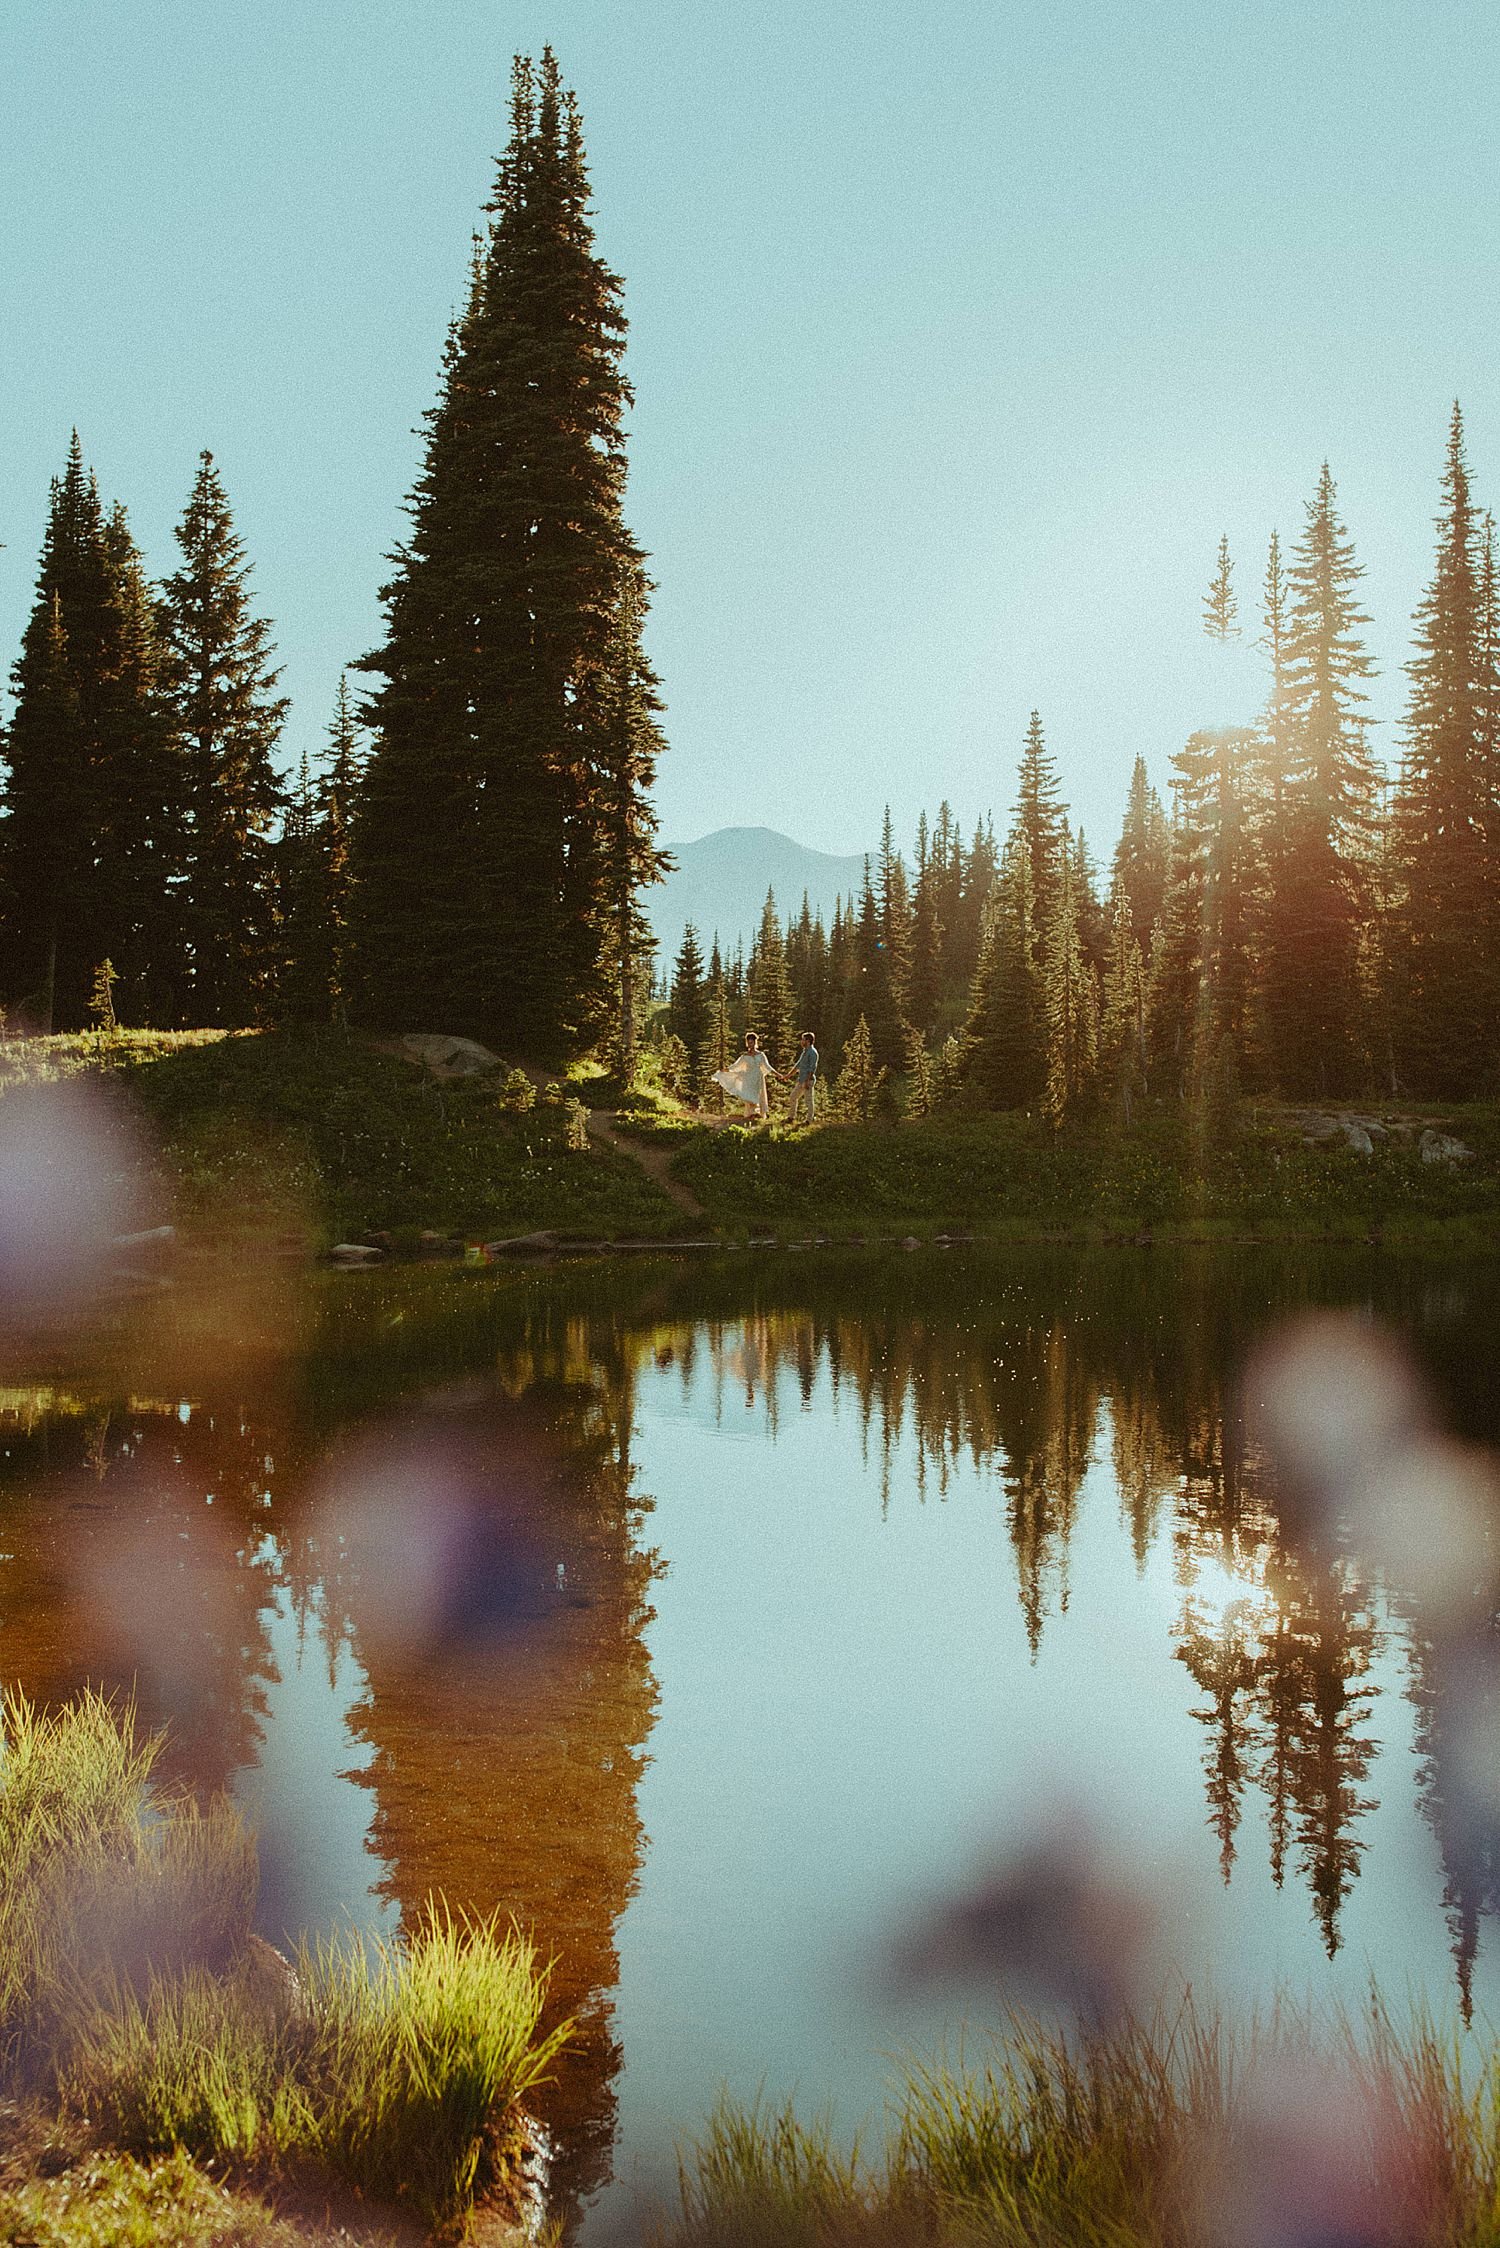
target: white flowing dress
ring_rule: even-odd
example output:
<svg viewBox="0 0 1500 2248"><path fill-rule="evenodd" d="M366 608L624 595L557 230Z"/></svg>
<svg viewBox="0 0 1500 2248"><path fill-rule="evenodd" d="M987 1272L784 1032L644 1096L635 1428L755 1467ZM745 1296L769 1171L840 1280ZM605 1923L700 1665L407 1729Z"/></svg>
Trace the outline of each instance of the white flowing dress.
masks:
<svg viewBox="0 0 1500 2248"><path fill-rule="evenodd" d="M769 1058L761 1051L742 1053L727 1069L713 1073L713 1079L728 1095L760 1113L766 1113L769 1105L767 1090L768 1082L773 1072Z"/></svg>

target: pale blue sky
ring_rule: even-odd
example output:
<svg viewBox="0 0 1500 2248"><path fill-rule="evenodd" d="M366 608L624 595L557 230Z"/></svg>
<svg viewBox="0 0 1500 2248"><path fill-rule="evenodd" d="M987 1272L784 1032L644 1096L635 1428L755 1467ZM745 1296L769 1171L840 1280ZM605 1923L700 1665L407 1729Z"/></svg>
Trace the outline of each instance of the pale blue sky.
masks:
<svg viewBox="0 0 1500 2248"><path fill-rule="evenodd" d="M650 641L670 703L659 802L668 839L763 821L829 850L866 845L888 797L903 828L946 793L965 817L1005 807L1026 712L1040 706L1072 796L1098 846L1110 844L1134 752L1156 771L1192 725L1249 711L1247 662L1218 664L1197 626L1220 531L1228 531L1248 597L1273 525L1291 538L1325 453L1368 572L1382 718L1396 714L1410 608L1426 573L1448 402L1464 399L1480 496L1500 500L1496 89L1500 17L1491 0L1125 0L747 1L733 8L599 0L9 0L1 12L0 655L9 666L28 604L47 491L75 421L107 496L122 498L158 572L202 445L219 455L295 699L288 750L322 738L340 665L373 643L383 554L398 530L444 335L503 131L509 56L552 40L584 109L603 251L626 277L635 386L630 513L660 581Z"/></svg>

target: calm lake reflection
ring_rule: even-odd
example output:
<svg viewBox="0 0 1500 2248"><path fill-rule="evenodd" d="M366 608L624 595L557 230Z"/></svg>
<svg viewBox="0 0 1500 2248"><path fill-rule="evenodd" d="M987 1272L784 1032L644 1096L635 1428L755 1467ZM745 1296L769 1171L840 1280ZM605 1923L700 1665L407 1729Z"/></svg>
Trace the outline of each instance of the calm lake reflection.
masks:
<svg viewBox="0 0 1500 2248"><path fill-rule="evenodd" d="M1355 1307L1401 1333L1427 1364L1454 1430L1493 1440L1500 1266L1237 1249L1219 1252L931 1252L860 1260L779 1254L512 1277L408 1270L287 1288L306 1352L214 1366L158 1337L148 1375L16 1362L0 1399L0 1617L6 1679L53 1698L92 1678L129 1685L196 1785L231 1788L262 1835L262 1927L277 1940L347 1921L389 1928L430 1894L515 1913L557 1957L552 1997L584 2030L550 2098L558 2198L602 2241L670 2177L673 2138L696 2127L720 2086L878 2116L894 2052L996 2016L992 1992L898 1994L888 1967L900 1937L985 1865L1063 1816L1088 1820L1161 1905L1164 1970L1239 2005L1283 1991L1358 2002L1373 1973L1390 1996L1497 2016L1494 1840L1448 1802L1433 1636L1348 1540L1294 1544L1238 1413L1236 1378L1248 1344L1280 1314L1315 1303ZM1472 1589L1481 1636L1497 1604L1488 1579Z"/></svg>

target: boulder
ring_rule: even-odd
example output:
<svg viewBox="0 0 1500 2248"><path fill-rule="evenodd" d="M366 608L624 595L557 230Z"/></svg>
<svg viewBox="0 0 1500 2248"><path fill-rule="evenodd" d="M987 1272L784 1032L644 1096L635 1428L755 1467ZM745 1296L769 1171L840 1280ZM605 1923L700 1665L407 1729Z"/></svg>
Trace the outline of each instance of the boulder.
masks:
<svg viewBox="0 0 1500 2248"><path fill-rule="evenodd" d="M1318 1113L1304 1113L1296 1119L1304 1140L1310 1143L1328 1143L1337 1139L1342 1131L1337 1117Z"/></svg>
<svg viewBox="0 0 1500 2248"><path fill-rule="evenodd" d="M384 1260L386 1252L378 1247L354 1243L339 1243L330 1248L327 1253L327 1261L335 1265L353 1267L373 1265Z"/></svg>
<svg viewBox="0 0 1500 2248"><path fill-rule="evenodd" d="M422 1063L437 1077L447 1079L477 1076L500 1066L500 1058L474 1040L437 1034L410 1034L400 1038L400 1048L409 1058Z"/></svg>
<svg viewBox="0 0 1500 2248"><path fill-rule="evenodd" d="M1373 1141L1370 1131L1360 1122L1352 1118L1341 1119L1341 1128L1346 1145L1354 1152L1363 1155L1373 1154Z"/></svg>
<svg viewBox="0 0 1500 2248"><path fill-rule="evenodd" d="M251 2003L282 2022L302 2020L307 2011L307 1998L301 1979L292 1963L279 1950L257 1934L252 1932L246 1940L239 1962L241 1987Z"/></svg>
<svg viewBox="0 0 1500 2248"><path fill-rule="evenodd" d="M506 1256L548 1253L557 1246L558 1238L555 1232L542 1230L515 1237L495 1240L483 1244L483 1255L487 1258Z"/></svg>
<svg viewBox="0 0 1500 2248"><path fill-rule="evenodd" d="M1422 1132L1417 1146L1422 1163L1452 1166L1472 1160L1474 1151L1456 1137L1428 1128Z"/></svg>

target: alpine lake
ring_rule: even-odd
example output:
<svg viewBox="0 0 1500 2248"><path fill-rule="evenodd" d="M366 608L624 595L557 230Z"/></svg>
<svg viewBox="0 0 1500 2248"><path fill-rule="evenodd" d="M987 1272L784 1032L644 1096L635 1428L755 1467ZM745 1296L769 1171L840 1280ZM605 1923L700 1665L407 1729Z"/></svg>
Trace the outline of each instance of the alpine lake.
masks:
<svg viewBox="0 0 1500 2248"><path fill-rule="evenodd" d="M1500 1262L1300 1248L926 1248L909 1253L757 1250L480 1272L417 1265L356 1274L241 1274L223 1297L160 1308L64 1346L15 1348L0 1401L0 1614L6 1683L51 1701L92 1680L131 1694L184 1781L235 1797L261 1838L261 1931L277 1944L351 1925L390 1932L435 1894L466 1910L512 1914L554 1960L548 2012L576 2017L577 2037L543 2100L554 2210L588 2243L631 2238L718 2096L832 2107L841 2129L878 2125L900 2058L976 2036L1056 1991L983 1944L917 1972L1025 1867L1074 1853L1151 1918L1138 1967L1145 1996L1184 1987L1244 2013L1282 2001L1358 2010L1371 1988L1459 2023L1500 2018L1500 1826L1483 1787L1457 1788L1453 1725L1500 1771L1488 1496L1479 1475L1460 1694L1440 1626L1350 1523L1292 1524L1242 1396L1247 1353L1282 1321L1324 1309L1401 1343L1432 1387L1434 1420L1471 1446L1500 1437Z"/></svg>

